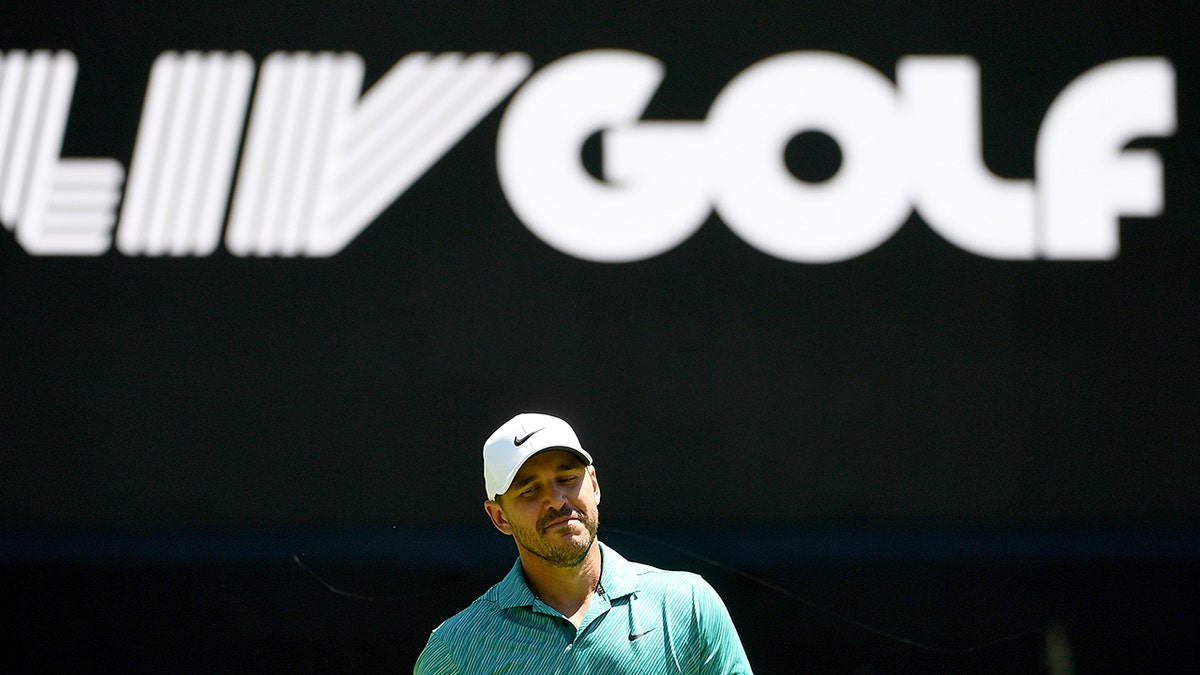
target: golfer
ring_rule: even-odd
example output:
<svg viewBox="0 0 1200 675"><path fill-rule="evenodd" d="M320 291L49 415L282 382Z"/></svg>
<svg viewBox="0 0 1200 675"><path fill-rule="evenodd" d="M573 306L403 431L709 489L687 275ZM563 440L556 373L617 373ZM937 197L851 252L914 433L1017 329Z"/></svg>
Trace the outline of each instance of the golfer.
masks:
<svg viewBox="0 0 1200 675"><path fill-rule="evenodd" d="M664 570L629 561L597 539L600 490L592 457L581 445L573 429L562 419L541 413L522 413L500 426L483 447L484 475L488 499L483 506L497 529L514 538L519 558L505 578L433 631L414 668L415 675L478 675L500 673L508 675L707 674L748 674L752 672L728 611L712 587L696 574Z"/></svg>

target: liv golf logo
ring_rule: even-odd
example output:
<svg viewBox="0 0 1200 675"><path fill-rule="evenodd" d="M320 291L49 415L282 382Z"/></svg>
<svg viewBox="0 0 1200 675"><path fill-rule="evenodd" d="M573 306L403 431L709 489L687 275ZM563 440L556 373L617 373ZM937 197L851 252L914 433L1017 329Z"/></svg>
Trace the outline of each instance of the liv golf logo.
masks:
<svg viewBox="0 0 1200 675"><path fill-rule="evenodd" d="M207 256L221 246L238 256L331 256L342 250L481 120L512 94L500 121L496 159L501 189L517 217L546 244L575 257L602 262L634 262L666 252L692 235L714 211L740 238L769 255L800 262L829 263L863 254L887 240L915 209L932 229L963 250L997 259L1111 259L1119 252L1119 218L1160 216L1163 206L1162 162L1152 150L1126 148L1131 140L1175 133L1175 73L1170 61L1159 57L1126 58L1098 65L1072 80L1048 108L1036 138L1035 179L998 178L983 164L979 65L970 56L905 56L898 61L896 83L857 59L830 52L791 52L766 59L742 71L720 91L703 121L644 120L641 115L665 76L664 64L649 55L603 49L569 55L535 72L526 54L410 54L363 93L363 60L351 53L274 53L258 68L244 52L165 52L153 64L129 170L114 159L60 157L79 66L71 52L11 51L0 55L0 220L23 249L34 255L101 255L113 248L127 256ZM788 171L783 152L790 140L807 130L828 134L841 150L842 164L828 180L807 183ZM598 132L603 146L601 179L586 171L580 157L585 140Z"/></svg>
<svg viewBox="0 0 1200 675"><path fill-rule="evenodd" d="M153 65L123 199L119 198L126 171L114 160L59 158L78 65L72 53L10 52L0 64L0 142L7 145L0 179L3 223L30 254L97 255L114 244L125 255L203 256L212 253L222 240L234 255L328 256L339 252L526 77L531 67L526 56L413 54L397 64L362 97L363 62L356 54L273 54L262 65L248 122L246 118L255 66L245 53L165 53ZM236 187L232 179L244 135Z"/></svg>

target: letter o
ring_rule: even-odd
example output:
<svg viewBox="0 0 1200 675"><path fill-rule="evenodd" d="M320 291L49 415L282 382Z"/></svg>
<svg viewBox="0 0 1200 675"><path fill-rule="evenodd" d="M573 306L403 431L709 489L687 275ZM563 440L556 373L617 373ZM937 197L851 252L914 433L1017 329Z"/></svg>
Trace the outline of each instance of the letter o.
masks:
<svg viewBox="0 0 1200 675"><path fill-rule="evenodd" d="M766 253L792 262L832 263L859 255L879 246L901 226L911 210L900 168L899 118L894 85L878 71L852 57L826 52L793 52L764 59L741 73L720 92L706 117L713 163L710 168L716 209L728 226L743 240ZM787 170L783 152L790 139L804 130L828 133L840 145L843 161L838 173L819 185L802 182Z"/></svg>

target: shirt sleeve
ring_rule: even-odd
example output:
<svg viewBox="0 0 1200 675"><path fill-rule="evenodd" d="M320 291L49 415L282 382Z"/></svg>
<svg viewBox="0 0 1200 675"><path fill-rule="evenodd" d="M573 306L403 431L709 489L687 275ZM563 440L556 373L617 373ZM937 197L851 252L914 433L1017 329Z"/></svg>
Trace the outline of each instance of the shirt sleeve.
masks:
<svg viewBox="0 0 1200 675"><path fill-rule="evenodd" d="M699 673L703 675L752 675L752 670L738 634L726 607L716 591L706 582L700 579L694 589L694 601L704 646Z"/></svg>
<svg viewBox="0 0 1200 675"><path fill-rule="evenodd" d="M460 671L452 656L450 651L436 633L432 633L425 647L419 656L414 667L414 675L459 675Z"/></svg>

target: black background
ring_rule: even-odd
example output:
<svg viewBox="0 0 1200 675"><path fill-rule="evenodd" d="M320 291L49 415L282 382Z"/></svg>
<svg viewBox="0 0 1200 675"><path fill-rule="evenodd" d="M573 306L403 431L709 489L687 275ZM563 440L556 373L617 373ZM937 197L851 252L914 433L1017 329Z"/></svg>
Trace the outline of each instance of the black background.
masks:
<svg viewBox="0 0 1200 675"><path fill-rule="evenodd" d="M1049 622L1089 636L1095 673L1120 662L1096 654L1161 655L1160 666L1181 662L1195 607L1200 454L1196 452L1198 295L1197 10L1188 3L624 3L333 3L41 3L4 12L0 49L68 49L81 64L63 155L131 158L149 67L164 50L245 50L259 63L274 50L353 50L365 59L369 84L410 51L520 51L538 67L588 48L626 48L661 58L668 74L645 117L700 120L723 85L762 58L798 49L850 54L893 78L896 59L908 54L971 54L982 67L984 159L1002 177L1032 178L1035 136L1047 107L1071 80L1097 64L1127 56L1166 56L1175 67L1178 132L1138 143L1163 157L1165 209L1158 219L1122 219L1120 256L1104 262L996 262L956 249L913 215L891 240L863 256L826 266L782 262L744 244L715 215L683 245L648 261L611 265L578 260L542 244L513 214L498 186L493 153L502 104L343 251L330 259L240 259L223 250L203 258L35 257L0 235L0 410L4 410L0 521L19 625L59 627L48 642L77 664L179 667L180 644L196 664L267 663L287 652L317 670L407 668L427 631L501 575L513 554L507 540L485 531L479 451L486 434L516 411L541 410L568 417L597 460L607 523L665 542L681 540L752 568L792 590L859 589L860 618L909 616L896 632L968 646ZM826 622L786 596L630 536L626 546L652 562L701 568L728 597L759 670L791 672L770 659L837 672L928 672L939 667L1037 673L1042 633L980 659L921 653L916 662L819 632L784 651L767 618L783 602L798 633ZM398 626L349 608L382 606L331 594L292 564L303 548L362 589L453 577L464 592L387 606L414 623ZM151 629L162 616L176 617L159 661L116 637ZM1120 578L1133 605L1099 603L1086 594ZM283 606L309 617L284 640L273 610ZM907 592L927 611L883 600ZM321 652L304 631L333 633ZM1112 635L1145 635L1126 649ZM862 547L841 537L868 531ZM32 646L27 663L50 663Z"/></svg>

